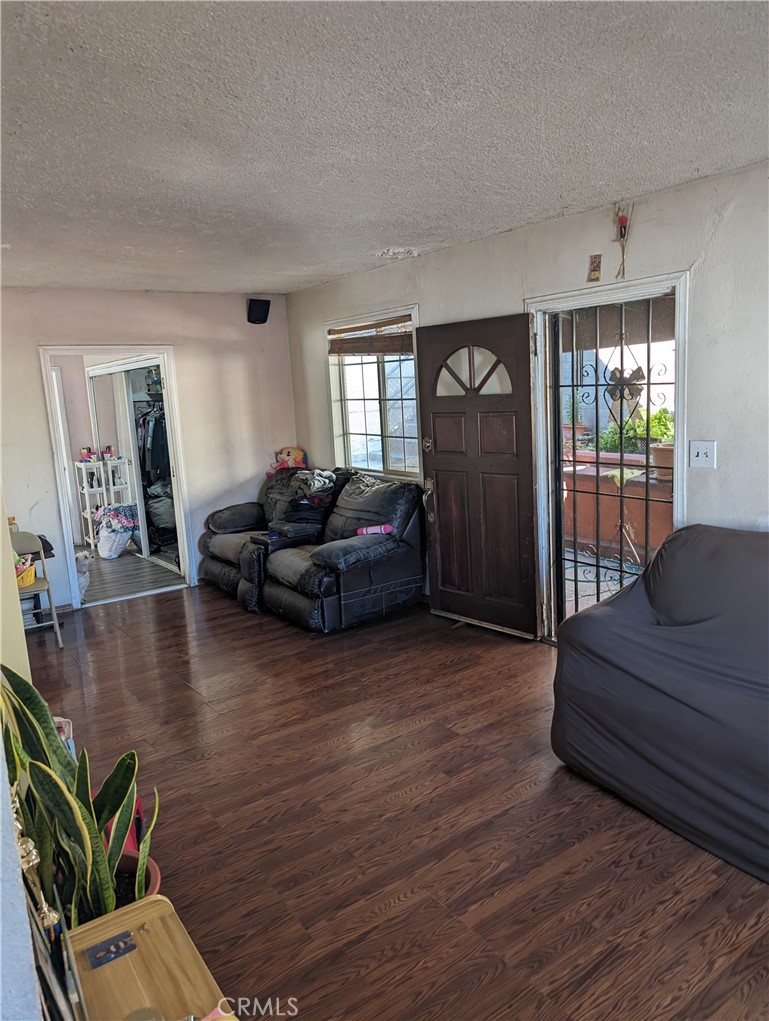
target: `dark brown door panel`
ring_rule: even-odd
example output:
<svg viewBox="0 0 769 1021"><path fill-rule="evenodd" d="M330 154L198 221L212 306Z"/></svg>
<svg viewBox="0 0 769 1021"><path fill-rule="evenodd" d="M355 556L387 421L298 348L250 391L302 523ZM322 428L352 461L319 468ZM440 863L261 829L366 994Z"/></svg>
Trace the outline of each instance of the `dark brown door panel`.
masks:
<svg viewBox="0 0 769 1021"><path fill-rule="evenodd" d="M428 503L428 557L433 610L528 635L537 635L533 462L532 455L530 332L528 315L522 315L417 329L418 369L425 477L433 484Z"/></svg>

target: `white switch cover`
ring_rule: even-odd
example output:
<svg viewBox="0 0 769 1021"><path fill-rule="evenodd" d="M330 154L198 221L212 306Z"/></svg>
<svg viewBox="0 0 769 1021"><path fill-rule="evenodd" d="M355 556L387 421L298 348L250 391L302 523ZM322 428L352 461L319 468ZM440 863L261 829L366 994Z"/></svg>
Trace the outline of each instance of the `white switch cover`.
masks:
<svg viewBox="0 0 769 1021"><path fill-rule="evenodd" d="M689 446L689 467L693 468L716 469L716 441L690 441Z"/></svg>

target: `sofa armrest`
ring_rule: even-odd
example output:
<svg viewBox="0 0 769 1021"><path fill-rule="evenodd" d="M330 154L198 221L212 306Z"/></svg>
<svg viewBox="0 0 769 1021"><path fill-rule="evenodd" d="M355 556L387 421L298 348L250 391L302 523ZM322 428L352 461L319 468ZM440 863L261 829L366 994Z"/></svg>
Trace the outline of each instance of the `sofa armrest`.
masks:
<svg viewBox="0 0 769 1021"><path fill-rule="evenodd" d="M248 502L234 505L212 512L208 517L206 526L210 531L221 534L239 533L266 527L266 521L262 504L257 502Z"/></svg>
<svg viewBox="0 0 769 1021"><path fill-rule="evenodd" d="M262 548L268 555L278 550L313 544L317 542L319 537L319 529L315 526L308 526L306 531L296 531L288 535L276 535L266 530L258 531L250 535L250 542Z"/></svg>
<svg viewBox="0 0 769 1021"><path fill-rule="evenodd" d="M310 556L316 565L341 573L360 563L373 562L389 557L400 549L400 543L394 536L382 534L356 536L330 542L317 547Z"/></svg>

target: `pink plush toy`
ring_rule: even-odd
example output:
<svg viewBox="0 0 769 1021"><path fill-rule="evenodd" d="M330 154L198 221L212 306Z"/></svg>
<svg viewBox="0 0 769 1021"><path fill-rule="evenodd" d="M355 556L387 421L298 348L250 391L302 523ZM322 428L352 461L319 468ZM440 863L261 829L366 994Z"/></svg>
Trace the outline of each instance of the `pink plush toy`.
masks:
<svg viewBox="0 0 769 1021"><path fill-rule="evenodd" d="M363 527L358 529L356 535L382 534L389 534L393 532L393 526L390 524L384 524L382 525L378 525Z"/></svg>
<svg viewBox="0 0 769 1021"><path fill-rule="evenodd" d="M307 469L308 465L308 457L306 451L301 448L284 447L276 452L276 461L271 464L271 469L266 472L267 478L271 478L277 470L294 467Z"/></svg>

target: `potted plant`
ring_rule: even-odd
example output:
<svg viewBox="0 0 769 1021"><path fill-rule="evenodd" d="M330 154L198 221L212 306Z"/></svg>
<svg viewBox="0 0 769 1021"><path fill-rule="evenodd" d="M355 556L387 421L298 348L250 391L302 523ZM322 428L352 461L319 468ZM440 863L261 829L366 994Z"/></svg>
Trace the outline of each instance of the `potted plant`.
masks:
<svg viewBox="0 0 769 1021"><path fill-rule="evenodd" d="M587 431L587 427L581 420L580 404L569 394L566 398L564 406L563 431L563 436L565 440L573 443L575 435L578 438L584 435Z"/></svg>
<svg viewBox="0 0 769 1021"><path fill-rule="evenodd" d="M639 409L635 415L623 422L622 435L617 423L613 422L600 434L599 441L600 450L607 452L620 452L620 446L625 454L644 454L647 449L647 436L651 463L654 467L658 464L671 470L668 476L672 475L672 459L674 428L674 419L672 413L665 408L661 408L647 418L644 409Z"/></svg>
<svg viewBox="0 0 769 1021"><path fill-rule="evenodd" d="M158 815L157 789L152 816L139 845L139 853L123 852L126 839L135 819L137 798L136 779L138 764L135 750L121 756L97 792L93 793L88 752L83 748L76 762L60 738L46 702L30 682L3 665L2 669L0 706L4 747L11 785L16 789L25 835L34 841L40 858L38 869L45 900L52 904L55 885L70 928L110 912L123 902L157 892L160 882L159 868L149 857L151 835ZM125 895L128 882L133 896Z"/></svg>

